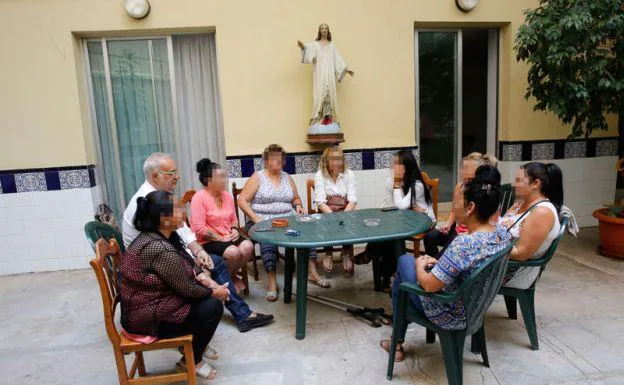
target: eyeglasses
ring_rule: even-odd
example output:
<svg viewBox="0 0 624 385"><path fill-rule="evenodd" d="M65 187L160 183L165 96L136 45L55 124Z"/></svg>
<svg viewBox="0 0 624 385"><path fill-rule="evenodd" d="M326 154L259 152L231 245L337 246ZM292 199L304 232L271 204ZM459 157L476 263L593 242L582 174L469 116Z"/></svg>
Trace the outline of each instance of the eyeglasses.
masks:
<svg viewBox="0 0 624 385"><path fill-rule="evenodd" d="M166 171L159 170L158 172L164 174L171 176L174 176L179 175L178 172L177 168L176 170Z"/></svg>

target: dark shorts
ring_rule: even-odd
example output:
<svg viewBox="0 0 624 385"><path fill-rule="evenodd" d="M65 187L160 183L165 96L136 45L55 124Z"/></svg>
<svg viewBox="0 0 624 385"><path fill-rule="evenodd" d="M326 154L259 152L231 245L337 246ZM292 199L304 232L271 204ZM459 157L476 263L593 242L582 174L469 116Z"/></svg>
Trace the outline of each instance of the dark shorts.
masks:
<svg viewBox="0 0 624 385"><path fill-rule="evenodd" d="M231 246L237 246L246 239L239 237L239 239L233 242L226 242L214 241L208 242L202 245L205 251L210 254L214 254L222 256L226 249Z"/></svg>

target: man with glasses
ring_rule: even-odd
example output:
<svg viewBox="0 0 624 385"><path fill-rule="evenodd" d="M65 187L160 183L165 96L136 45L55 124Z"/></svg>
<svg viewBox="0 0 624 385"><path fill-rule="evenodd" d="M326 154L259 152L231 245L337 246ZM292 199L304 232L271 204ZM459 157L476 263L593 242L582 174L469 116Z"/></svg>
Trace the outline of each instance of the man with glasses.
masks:
<svg viewBox="0 0 624 385"><path fill-rule="evenodd" d="M227 283L230 291L230 296L225 305L232 315L240 332L245 332L257 327L266 325L274 319L273 315L266 315L253 312L241 297L237 293L226 266L221 256L213 255L208 255L198 242L195 235L185 223L177 232L180 237L195 258L198 265L207 268L211 273L212 278L218 285ZM167 154L161 153L154 153L145 160L143 167L145 181L130 200L124 213L122 227L124 244L127 248L140 233L134 226L134 218L137 208L137 198L144 197L152 191L161 190L173 193L180 177L178 173L176 162Z"/></svg>

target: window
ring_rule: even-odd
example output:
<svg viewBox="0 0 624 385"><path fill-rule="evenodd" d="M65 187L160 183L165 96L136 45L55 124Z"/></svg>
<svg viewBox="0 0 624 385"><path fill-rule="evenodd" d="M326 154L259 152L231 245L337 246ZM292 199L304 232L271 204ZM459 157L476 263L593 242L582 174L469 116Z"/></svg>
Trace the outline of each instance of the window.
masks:
<svg viewBox="0 0 624 385"><path fill-rule="evenodd" d="M91 110L96 136L98 160L98 174L104 202L109 204L119 219L129 199L144 181L142 165L146 157L153 152L167 152L177 160L181 176L179 188L183 191L196 185L195 162L204 157L223 162L225 158L214 34L196 35L177 35L157 38L91 39L85 41L85 55L87 59Z"/></svg>

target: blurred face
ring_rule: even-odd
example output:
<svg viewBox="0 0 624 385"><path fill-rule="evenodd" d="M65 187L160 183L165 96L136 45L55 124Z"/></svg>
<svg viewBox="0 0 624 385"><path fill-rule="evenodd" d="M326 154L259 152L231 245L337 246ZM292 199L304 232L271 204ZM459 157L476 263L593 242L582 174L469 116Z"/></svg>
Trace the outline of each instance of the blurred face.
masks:
<svg viewBox="0 0 624 385"><path fill-rule="evenodd" d="M398 178L401 179L404 177L405 173L405 167L401 162L400 164L399 158L395 156L393 162L393 172L394 178Z"/></svg>
<svg viewBox="0 0 624 385"><path fill-rule="evenodd" d="M222 191L226 190L228 179L224 169L220 168L216 168L218 169L213 170L212 178L208 180L208 188L214 191Z"/></svg>
<svg viewBox="0 0 624 385"><path fill-rule="evenodd" d="M281 152L270 152L268 156L268 158L265 163L266 168L271 171L276 172L282 171L284 162L283 155Z"/></svg>
<svg viewBox="0 0 624 385"><path fill-rule="evenodd" d="M183 206L179 204L178 198L172 197L174 206L172 215L165 215L161 216L160 227L164 229L171 230L175 230L182 226L185 218L185 211Z"/></svg>
<svg viewBox="0 0 624 385"><path fill-rule="evenodd" d="M452 209L456 219L456 222L460 224L466 224L467 220L474 212L475 206L473 202L466 202L464 195L464 186L460 187L462 188L454 190L453 199L453 205Z"/></svg>
<svg viewBox="0 0 624 385"><path fill-rule="evenodd" d="M322 38L325 39L328 37L329 28L327 24L322 24L320 27L320 33Z"/></svg>
<svg viewBox="0 0 624 385"><path fill-rule="evenodd" d="M515 194L517 198L522 199L526 199L530 196L536 182L531 183L529 178L524 169L520 168L520 169L516 171L515 177L513 185L515 190Z"/></svg>
<svg viewBox="0 0 624 385"><path fill-rule="evenodd" d="M472 160L463 160L462 163L462 167L460 171L460 176L462 180L462 181L467 182L474 178L477 167L478 169L478 164L476 161Z"/></svg>
<svg viewBox="0 0 624 385"><path fill-rule="evenodd" d="M154 187L158 189L173 193L176 187L177 187L177 183L180 177L177 169L177 165L173 159L168 158L161 161L160 168L157 172L154 173L152 177L155 184Z"/></svg>
<svg viewBox="0 0 624 385"><path fill-rule="evenodd" d="M329 154L328 161L328 166L330 173L336 175L344 171L344 162L342 154L338 152L334 152Z"/></svg>

